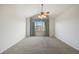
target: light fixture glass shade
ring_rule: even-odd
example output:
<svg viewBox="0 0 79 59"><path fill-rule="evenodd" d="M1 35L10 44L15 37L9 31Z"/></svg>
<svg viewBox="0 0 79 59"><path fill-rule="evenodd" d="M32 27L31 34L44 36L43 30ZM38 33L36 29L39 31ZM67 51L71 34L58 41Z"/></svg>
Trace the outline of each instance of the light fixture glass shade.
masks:
<svg viewBox="0 0 79 59"><path fill-rule="evenodd" d="M38 18L42 19L47 18L45 15L38 15Z"/></svg>
<svg viewBox="0 0 79 59"><path fill-rule="evenodd" d="M44 15L47 16L49 15L49 12L44 12Z"/></svg>

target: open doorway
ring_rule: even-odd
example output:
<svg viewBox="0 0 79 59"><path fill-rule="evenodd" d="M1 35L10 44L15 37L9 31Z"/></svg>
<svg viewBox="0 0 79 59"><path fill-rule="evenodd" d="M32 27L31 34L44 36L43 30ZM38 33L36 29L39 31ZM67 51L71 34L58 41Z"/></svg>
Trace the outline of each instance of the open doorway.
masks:
<svg viewBox="0 0 79 59"><path fill-rule="evenodd" d="M48 19L31 19L30 22L30 36L49 36L49 23Z"/></svg>
<svg viewBox="0 0 79 59"><path fill-rule="evenodd" d="M45 22L41 20L40 21L38 20L34 22L34 25L35 29L34 27L35 31L35 36L42 36L40 35L44 36L45 34Z"/></svg>

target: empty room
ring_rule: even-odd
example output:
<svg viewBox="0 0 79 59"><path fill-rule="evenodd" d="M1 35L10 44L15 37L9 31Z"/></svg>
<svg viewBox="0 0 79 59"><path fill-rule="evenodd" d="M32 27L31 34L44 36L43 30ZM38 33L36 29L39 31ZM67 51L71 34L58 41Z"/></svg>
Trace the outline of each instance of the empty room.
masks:
<svg viewBox="0 0 79 59"><path fill-rule="evenodd" d="M0 54L79 54L79 4L0 4Z"/></svg>

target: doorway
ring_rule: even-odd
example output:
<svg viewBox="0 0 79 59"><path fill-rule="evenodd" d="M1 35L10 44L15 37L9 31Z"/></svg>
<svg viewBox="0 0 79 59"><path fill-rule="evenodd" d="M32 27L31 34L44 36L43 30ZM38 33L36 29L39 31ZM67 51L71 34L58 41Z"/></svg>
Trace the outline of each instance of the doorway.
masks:
<svg viewBox="0 0 79 59"><path fill-rule="evenodd" d="M30 36L49 36L49 23L48 19L31 19L30 22Z"/></svg>

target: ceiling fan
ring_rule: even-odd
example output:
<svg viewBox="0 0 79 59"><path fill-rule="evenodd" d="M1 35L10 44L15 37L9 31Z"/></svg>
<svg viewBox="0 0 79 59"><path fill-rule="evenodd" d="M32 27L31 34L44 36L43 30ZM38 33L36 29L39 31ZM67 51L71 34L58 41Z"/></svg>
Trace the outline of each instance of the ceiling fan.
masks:
<svg viewBox="0 0 79 59"><path fill-rule="evenodd" d="M43 8L44 4L41 4L41 11L39 15L38 14L38 18L43 19L48 17L49 15L49 11L44 11Z"/></svg>

